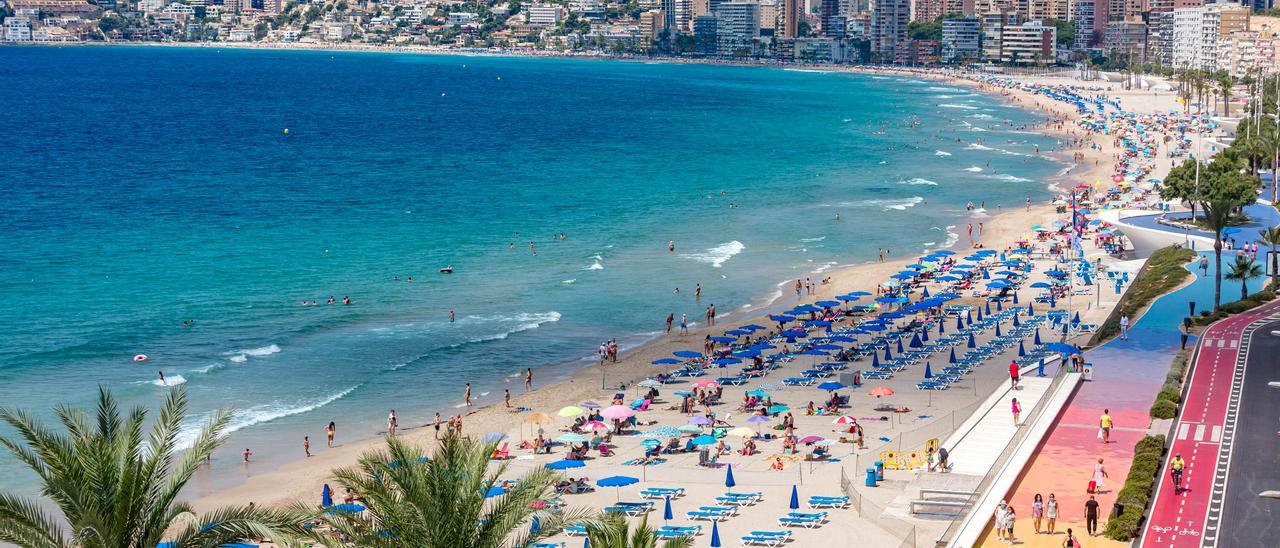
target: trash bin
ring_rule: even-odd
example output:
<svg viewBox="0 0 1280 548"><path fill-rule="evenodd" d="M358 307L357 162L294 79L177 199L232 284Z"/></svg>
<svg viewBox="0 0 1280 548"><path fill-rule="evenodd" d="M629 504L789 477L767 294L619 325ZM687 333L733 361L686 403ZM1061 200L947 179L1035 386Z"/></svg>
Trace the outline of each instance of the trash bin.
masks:
<svg viewBox="0 0 1280 548"><path fill-rule="evenodd" d="M875 461L874 463L877 481L884 481L884 463L881 461Z"/></svg>
<svg viewBox="0 0 1280 548"><path fill-rule="evenodd" d="M866 469L866 475L865 486L870 487L877 487L877 472L876 468L872 467Z"/></svg>

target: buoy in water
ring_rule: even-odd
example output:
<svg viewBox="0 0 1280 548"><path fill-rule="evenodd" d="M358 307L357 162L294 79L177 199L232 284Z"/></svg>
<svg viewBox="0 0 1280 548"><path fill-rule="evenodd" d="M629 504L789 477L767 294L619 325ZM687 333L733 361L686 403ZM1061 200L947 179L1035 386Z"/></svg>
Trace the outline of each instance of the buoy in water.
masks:
<svg viewBox="0 0 1280 548"><path fill-rule="evenodd" d="M289 130L288 128L284 128L283 132L286 136L287 135L289 134Z"/></svg>
<svg viewBox="0 0 1280 548"><path fill-rule="evenodd" d="M143 354L138 354L133 357L133 361L138 362L146 361L150 358L147 355Z"/></svg>

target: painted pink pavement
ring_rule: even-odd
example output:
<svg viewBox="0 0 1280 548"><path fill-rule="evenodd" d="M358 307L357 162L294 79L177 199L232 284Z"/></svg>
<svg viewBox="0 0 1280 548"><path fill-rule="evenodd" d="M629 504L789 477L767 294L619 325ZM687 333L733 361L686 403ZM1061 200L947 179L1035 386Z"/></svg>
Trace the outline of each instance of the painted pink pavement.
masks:
<svg viewBox="0 0 1280 548"><path fill-rule="evenodd" d="M1143 546L1165 548L1193 547L1212 544L1216 537L1217 520L1210 517L1211 502L1216 496L1217 510L1221 509L1228 456L1221 446L1230 439L1234 421L1228 418L1228 407L1231 402L1237 368L1244 365L1239 362L1245 330L1253 322L1264 319L1280 310L1280 303L1272 303L1258 309L1232 317L1214 324L1205 332L1192 370L1186 399L1181 410L1173 441L1153 503L1142 542ZM1181 492L1176 491L1168 474L1170 458L1180 453L1186 464Z"/></svg>
<svg viewBox="0 0 1280 548"><path fill-rule="evenodd" d="M1093 365L1092 381L1082 383L1074 394L1006 499L1016 509L1015 537L1022 546L1061 548L1067 527L1087 546L1128 546L1101 536L1108 516L1131 465L1135 443L1144 436L1150 423L1149 409L1164 380L1180 341L1178 327L1189 310L1188 301L1196 301L1200 310L1212 303L1213 280L1211 270L1208 276L1200 277L1184 288L1156 300L1147 312L1131 327L1127 341L1117 338L1085 353L1085 361ZM1089 498L1087 488L1098 458L1103 459L1108 476L1096 498L1100 505L1097 537L1086 534L1085 505ZM1031 506L1036 493L1046 500L1053 493L1060 505L1054 534L1047 534L1047 519L1041 522L1041 533L1036 534L1032 518ZM1098 440L1099 420L1105 409L1109 409L1114 424L1108 445ZM989 528L978 545L1000 545ZM1224 284L1224 294L1236 295L1239 287L1232 284L1231 291Z"/></svg>

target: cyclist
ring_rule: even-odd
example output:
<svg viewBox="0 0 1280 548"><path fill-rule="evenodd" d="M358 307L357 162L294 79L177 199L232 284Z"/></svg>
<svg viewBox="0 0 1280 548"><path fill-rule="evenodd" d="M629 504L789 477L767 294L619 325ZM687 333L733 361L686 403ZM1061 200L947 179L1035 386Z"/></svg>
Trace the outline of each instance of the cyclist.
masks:
<svg viewBox="0 0 1280 548"><path fill-rule="evenodd" d="M1175 494L1181 492L1181 482L1185 465L1180 453L1175 455L1170 464L1172 479L1175 489Z"/></svg>

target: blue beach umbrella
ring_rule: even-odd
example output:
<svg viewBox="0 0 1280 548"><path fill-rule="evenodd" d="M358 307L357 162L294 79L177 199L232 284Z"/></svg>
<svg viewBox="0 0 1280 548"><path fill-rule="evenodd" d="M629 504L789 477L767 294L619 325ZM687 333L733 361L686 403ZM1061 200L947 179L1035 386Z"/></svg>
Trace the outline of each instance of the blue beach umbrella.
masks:
<svg viewBox="0 0 1280 548"><path fill-rule="evenodd" d="M793 485L793 489L791 494L789 506L790 509L800 509L797 486Z"/></svg>
<svg viewBox="0 0 1280 548"><path fill-rule="evenodd" d="M922 291L922 296L925 297L929 297L930 295L927 287L924 287Z"/></svg>
<svg viewBox="0 0 1280 548"><path fill-rule="evenodd" d="M731 464L726 466L726 471L725 486L729 488L735 487L736 483L733 476Z"/></svg>
<svg viewBox="0 0 1280 548"><path fill-rule="evenodd" d="M998 301L996 302L997 306L997 311L1001 311L1003 310L1002 301Z"/></svg>
<svg viewBox="0 0 1280 548"><path fill-rule="evenodd" d="M841 303L836 301L824 300L822 301L817 301L815 304L819 306L828 308L837 307L841 305Z"/></svg>
<svg viewBox="0 0 1280 548"><path fill-rule="evenodd" d="M986 301L984 311L986 315L990 315L991 313L990 305L990 301Z"/></svg>
<svg viewBox="0 0 1280 548"><path fill-rule="evenodd" d="M736 337L720 336L716 336L714 337L709 337L708 339L716 342L725 343L731 343L737 340Z"/></svg>
<svg viewBox="0 0 1280 548"><path fill-rule="evenodd" d="M929 331L927 327L924 327L919 333L921 341L925 342L929 341Z"/></svg>
<svg viewBox="0 0 1280 548"><path fill-rule="evenodd" d="M355 514L364 511L365 507L361 505L353 503L346 503L342 504L338 504L329 506L326 513L350 513Z"/></svg>
<svg viewBox="0 0 1280 548"><path fill-rule="evenodd" d="M938 323L938 334L941 335L945 334L945 321L941 319Z"/></svg>
<svg viewBox="0 0 1280 548"><path fill-rule="evenodd" d="M665 499L664 512L663 516L664 522L674 519L674 516L671 504L670 496L666 496Z"/></svg>
<svg viewBox="0 0 1280 548"><path fill-rule="evenodd" d="M753 331L768 329L766 327L754 324L749 324L741 327L740 329L745 329Z"/></svg>
<svg viewBox="0 0 1280 548"><path fill-rule="evenodd" d="M961 316L957 315L956 318L956 324L955 328L958 330L963 330L964 326L963 320Z"/></svg>
<svg viewBox="0 0 1280 548"><path fill-rule="evenodd" d="M903 341L899 338L897 341L897 351L898 353L902 353L904 352L904 348L902 342Z"/></svg>
<svg viewBox="0 0 1280 548"><path fill-rule="evenodd" d="M770 315L769 318L774 321L781 323L785 323L793 321L796 319L794 316L782 315Z"/></svg>
<svg viewBox="0 0 1280 548"><path fill-rule="evenodd" d="M554 470L562 470L585 467L586 466L584 462L579 460L559 460L546 464L545 467ZM677 438L678 436L672 436Z"/></svg>
<svg viewBox="0 0 1280 548"><path fill-rule="evenodd" d="M702 353L690 350L679 350L681 351L672 352L674 356L682 358L698 358L702 357Z"/></svg>
<svg viewBox="0 0 1280 548"><path fill-rule="evenodd" d="M845 385L839 382L835 381L828 381L820 384L817 388L821 390L830 391L828 392L838 390L845 388Z"/></svg>
<svg viewBox="0 0 1280 548"><path fill-rule="evenodd" d="M1019 318L1017 314L1016 313L1013 317L1012 324L1014 327L1018 327L1020 324Z"/></svg>
<svg viewBox="0 0 1280 548"><path fill-rule="evenodd" d="M949 363L953 364L957 363L954 347L950 349Z"/></svg>
<svg viewBox="0 0 1280 548"><path fill-rule="evenodd" d="M981 308L980 307L977 311L977 320L978 322L982 322L984 318L983 316L983 312Z"/></svg>
<svg viewBox="0 0 1280 548"><path fill-rule="evenodd" d="M333 505L332 492L329 485L327 483L323 485L322 494L322 507L328 507Z"/></svg>
<svg viewBox="0 0 1280 548"><path fill-rule="evenodd" d="M1026 353L1023 342L1020 339L1019 343L1018 352L1018 356L1021 357L1025 357Z"/></svg>
<svg viewBox="0 0 1280 548"><path fill-rule="evenodd" d="M1012 300L1013 304L1019 304L1019 300L1018 293L1014 292L1012 296L1014 296Z"/></svg>
<svg viewBox="0 0 1280 548"><path fill-rule="evenodd" d="M674 358L660 358L651 362L651 364L656 365L663 365L678 364L682 362Z"/></svg>
<svg viewBox="0 0 1280 548"><path fill-rule="evenodd" d="M790 409L788 406L779 404L768 408L766 411L768 413L776 415L776 414L787 411Z"/></svg>
<svg viewBox="0 0 1280 548"><path fill-rule="evenodd" d="M1073 317L1071 321L1072 325L1075 325L1081 323L1081 321L1079 312L1076 312Z"/></svg>
<svg viewBox="0 0 1280 548"><path fill-rule="evenodd" d="M1042 343L1040 336L1039 330L1037 327L1035 330L1033 343L1036 345L1041 345Z"/></svg>
<svg viewBox="0 0 1280 548"><path fill-rule="evenodd" d="M502 495L506 493L506 489L498 486L492 486L486 491L485 498L490 498Z"/></svg>
<svg viewBox="0 0 1280 548"><path fill-rule="evenodd" d="M919 333L915 333L910 343L910 347L915 348L919 348L923 346Z"/></svg>
<svg viewBox="0 0 1280 548"><path fill-rule="evenodd" d="M884 358L887 362L892 360L892 355L889 348L887 346L884 351Z"/></svg>
<svg viewBox="0 0 1280 548"><path fill-rule="evenodd" d="M759 398L766 398L771 397L771 394L761 389L758 389L746 392L747 395L753 395Z"/></svg>
<svg viewBox="0 0 1280 548"><path fill-rule="evenodd" d="M872 363L872 367L875 368L880 366L879 355L878 353L872 353L873 358Z"/></svg>
<svg viewBox="0 0 1280 548"><path fill-rule="evenodd" d="M852 291L845 294L848 296L852 296L856 297L867 296L871 295L871 293L864 291Z"/></svg>
<svg viewBox="0 0 1280 548"><path fill-rule="evenodd" d="M931 363L926 361L926 366L924 370L924 379L931 379L933 376L931 369Z"/></svg>
<svg viewBox="0 0 1280 548"><path fill-rule="evenodd" d="M1027 304L1027 315L1031 316L1035 315L1035 311L1032 303Z"/></svg>
<svg viewBox="0 0 1280 548"><path fill-rule="evenodd" d="M968 338L967 345L968 348L976 348L976 342L973 334L971 333L970 333Z"/></svg>
<svg viewBox="0 0 1280 548"><path fill-rule="evenodd" d="M713 529L711 534L710 545L713 548L721 548L721 542L718 530L718 521L713 521Z"/></svg>
<svg viewBox="0 0 1280 548"><path fill-rule="evenodd" d="M696 437L692 439L692 443L699 446L704 445L712 445L716 444L718 440L713 436L704 434Z"/></svg>
<svg viewBox="0 0 1280 548"><path fill-rule="evenodd" d="M995 337L1000 337L1002 336L999 322L997 322L995 326Z"/></svg>
<svg viewBox="0 0 1280 548"><path fill-rule="evenodd" d="M612 487L616 488L618 500L620 498L620 487L627 486L637 483L639 480L636 478L628 476L610 476L597 481L595 485L602 487Z"/></svg>

